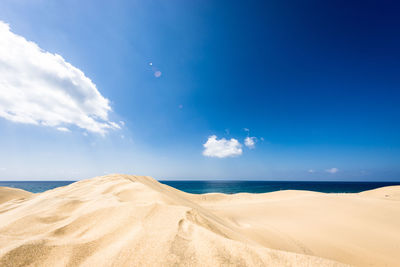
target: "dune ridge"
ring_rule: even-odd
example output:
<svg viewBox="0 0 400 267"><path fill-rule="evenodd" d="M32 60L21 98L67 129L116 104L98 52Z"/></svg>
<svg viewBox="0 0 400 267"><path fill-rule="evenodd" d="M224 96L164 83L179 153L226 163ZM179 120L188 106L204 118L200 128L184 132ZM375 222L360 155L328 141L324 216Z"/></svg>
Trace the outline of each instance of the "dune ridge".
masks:
<svg viewBox="0 0 400 267"><path fill-rule="evenodd" d="M32 196L34 194L20 189L5 187L0 187L0 204L13 200L17 201L19 200L23 200Z"/></svg>
<svg viewBox="0 0 400 267"><path fill-rule="evenodd" d="M237 194L233 195L215 194L194 195L183 192L158 182L151 177L115 174L85 180L38 194L6 188L0 188L0 220L0 266L343 266L347 265L394 266L398 262L400 213L399 198L400 187L383 188L358 194L327 194L303 191L286 191L261 194Z"/></svg>

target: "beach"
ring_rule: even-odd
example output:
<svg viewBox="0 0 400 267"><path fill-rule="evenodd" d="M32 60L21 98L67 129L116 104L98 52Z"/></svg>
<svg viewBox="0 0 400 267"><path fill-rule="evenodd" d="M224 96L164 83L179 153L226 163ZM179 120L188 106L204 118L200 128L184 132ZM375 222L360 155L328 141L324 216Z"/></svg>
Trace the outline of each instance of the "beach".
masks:
<svg viewBox="0 0 400 267"><path fill-rule="evenodd" d="M216 193L204 194L189 194L160 183L151 177L115 174L84 180L38 194L33 194L22 190L0 187L0 266L347 266L397 266L400 259L400 186L393 186L357 193L340 194L293 190L289 190L260 194L241 193L232 195Z"/></svg>

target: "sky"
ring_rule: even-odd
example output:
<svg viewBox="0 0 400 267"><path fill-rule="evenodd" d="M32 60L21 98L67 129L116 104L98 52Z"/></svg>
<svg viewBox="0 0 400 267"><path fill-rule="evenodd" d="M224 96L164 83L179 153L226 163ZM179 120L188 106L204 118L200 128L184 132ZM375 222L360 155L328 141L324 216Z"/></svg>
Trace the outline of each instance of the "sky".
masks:
<svg viewBox="0 0 400 267"><path fill-rule="evenodd" d="M75 180L113 173L148 175L161 180L226 179L231 180L400 181L400 19L398 15L400 4L394 1L253 1L197 0L147 1L1 0L0 5L0 180Z"/></svg>

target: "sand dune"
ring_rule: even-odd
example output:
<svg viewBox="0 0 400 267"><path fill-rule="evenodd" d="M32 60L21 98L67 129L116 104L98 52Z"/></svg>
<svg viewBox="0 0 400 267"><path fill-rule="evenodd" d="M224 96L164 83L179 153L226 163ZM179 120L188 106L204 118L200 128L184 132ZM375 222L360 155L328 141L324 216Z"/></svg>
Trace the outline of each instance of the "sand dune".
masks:
<svg viewBox="0 0 400 267"><path fill-rule="evenodd" d="M4 187L0 187L0 204L7 202L11 200L16 200L16 201L20 200L24 200L32 196L33 194L29 192L20 189Z"/></svg>
<svg viewBox="0 0 400 267"><path fill-rule="evenodd" d="M188 194L162 184L149 177L122 175L110 175L81 181L39 194L32 194L19 190L4 188L0 189L0 266L217 266L339 266L347 264L362 266L395 266L399 260L400 242L400 206L399 197L400 187L383 188L358 194L326 194L303 191L286 191L263 194L238 194L234 195L214 194L196 195Z"/></svg>

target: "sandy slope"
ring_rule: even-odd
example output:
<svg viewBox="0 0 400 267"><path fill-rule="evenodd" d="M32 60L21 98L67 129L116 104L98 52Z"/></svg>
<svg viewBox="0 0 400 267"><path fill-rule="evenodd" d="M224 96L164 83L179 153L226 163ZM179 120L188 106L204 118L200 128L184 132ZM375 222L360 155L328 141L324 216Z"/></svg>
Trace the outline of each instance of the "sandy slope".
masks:
<svg viewBox="0 0 400 267"><path fill-rule="evenodd" d="M5 188L0 189L0 266L78 266L170 266L174 265L195 266L339 266L343 263L358 265L395 266L400 256L396 254L400 251L400 216L399 187L384 188L359 194L324 194L301 191L285 191L266 194L245 194L229 195L217 194L195 195L185 193L161 184L149 177L121 175L108 175L78 182L39 194L32 194Z"/></svg>
<svg viewBox="0 0 400 267"><path fill-rule="evenodd" d="M201 205L220 217L228 218L240 227L243 234L265 247L327 258L357 266L400 266L400 186L376 189L358 194L327 194L303 191L284 191L257 195L241 194L230 196L211 195L200 200Z"/></svg>
<svg viewBox="0 0 400 267"><path fill-rule="evenodd" d="M22 201L27 199L34 195L34 194L31 193L20 189L7 187L0 187L0 205L11 200L16 201Z"/></svg>
<svg viewBox="0 0 400 267"><path fill-rule="evenodd" d="M21 201L31 197L33 194L29 192L19 189L12 188L6 187L0 187L0 204L13 200L17 201L21 200Z"/></svg>

